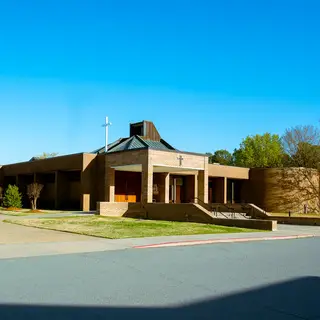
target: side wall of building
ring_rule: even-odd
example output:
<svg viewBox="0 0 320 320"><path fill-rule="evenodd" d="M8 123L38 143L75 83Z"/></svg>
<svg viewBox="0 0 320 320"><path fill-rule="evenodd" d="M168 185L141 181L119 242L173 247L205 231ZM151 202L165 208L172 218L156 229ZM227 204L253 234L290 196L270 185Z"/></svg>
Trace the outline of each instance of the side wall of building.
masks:
<svg viewBox="0 0 320 320"><path fill-rule="evenodd" d="M103 186L105 169L103 164L104 160L104 156L100 156L93 154L84 154L82 153L39 160L13 164L3 166L0 170L0 186L5 187L9 184L17 184L24 196L23 205L27 207L29 204L25 194L27 185L35 181L45 185L39 200L39 205L46 209L63 209L82 210L87 211L96 209L96 201L104 200L99 191L104 192Z"/></svg>
<svg viewBox="0 0 320 320"><path fill-rule="evenodd" d="M303 212L306 204L309 212L318 212L319 208L319 191L319 177L317 171L303 168L290 168L280 169L274 168L270 169L266 168L255 168L250 170L250 177L249 182L246 187L246 194L248 201L256 205L269 212Z"/></svg>

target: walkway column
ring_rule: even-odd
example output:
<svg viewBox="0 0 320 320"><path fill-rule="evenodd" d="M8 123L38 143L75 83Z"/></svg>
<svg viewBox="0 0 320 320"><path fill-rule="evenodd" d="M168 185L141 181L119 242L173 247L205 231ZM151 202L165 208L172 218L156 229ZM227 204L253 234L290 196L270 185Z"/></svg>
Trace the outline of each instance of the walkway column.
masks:
<svg viewBox="0 0 320 320"><path fill-rule="evenodd" d="M167 203L169 203L169 197L170 179L170 174L168 173L161 173L160 178L159 188L160 202Z"/></svg>
<svg viewBox="0 0 320 320"><path fill-rule="evenodd" d="M208 203L208 167L206 164L204 170L200 170L198 173L198 197L200 201L201 202Z"/></svg>
<svg viewBox="0 0 320 320"><path fill-rule="evenodd" d="M115 169L110 167L106 167L106 171L105 175L106 181L105 179L106 193L106 201L109 202L115 202Z"/></svg>
<svg viewBox="0 0 320 320"><path fill-rule="evenodd" d="M81 187L80 206L82 211L90 211L90 205L91 199L90 201L91 191L91 173L87 168L81 172Z"/></svg>
<svg viewBox="0 0 320 320"><path fill-rule="evenodd" d="M142 163L142 175L141 180L142 184L141 189L141 201L143 204L148 203L152 203L153 201L153 167L148 157L144 163Z"/></svg>
<svg viewBox="0 0 320 320"><path fill-rule="evenodd" d="M228 178L224 177L223 186L223 200L224 202L222 203L226 204L227 202L227 179Z"/></svg>

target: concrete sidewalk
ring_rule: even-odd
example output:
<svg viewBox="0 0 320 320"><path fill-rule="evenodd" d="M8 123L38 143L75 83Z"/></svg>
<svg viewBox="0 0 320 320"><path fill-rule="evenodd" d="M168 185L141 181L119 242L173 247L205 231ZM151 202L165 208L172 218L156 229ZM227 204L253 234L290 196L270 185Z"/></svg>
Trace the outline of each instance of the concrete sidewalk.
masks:
<svg viewBox="0 0 320 320"><path fill-rule="evenodd" d="M201 235L152 237L148 238L122 239L104 239L84 236L61 232L33 228L15 225L7 224L0 222L0 235L4 224L9 228L18 228L16 231L25 236L32 236L27 242L0 244L0 259L50 255L54 255L78 253L84 253L104 251L121 250L137 248L148 246L155 246L168 243L179 245L185 245L185 241L192 242L198 242L189 245L202 244L207 244L211 242L227 241L228 242L268 240L274 238L274 240L303 237L320 237L320 227L307 227L279 225L279 230L271 232L244 233ZM47 241L41 241L43 236ZM14 237L18 234L10 234Z"/></svg>
<svg viewBox="0 0 320 320"><path fill-rule="evenodd" d="M48 242L71 242L84 241L95 240L95 238L91 237L68 233L50 230L41 229L28 227L23 226L9 223L4 223L3 220L7 219L19 219L17 217L11 217L0 215L0 245L15 244L37 243ZM21 217L20 219L24 219Z"/></svg>

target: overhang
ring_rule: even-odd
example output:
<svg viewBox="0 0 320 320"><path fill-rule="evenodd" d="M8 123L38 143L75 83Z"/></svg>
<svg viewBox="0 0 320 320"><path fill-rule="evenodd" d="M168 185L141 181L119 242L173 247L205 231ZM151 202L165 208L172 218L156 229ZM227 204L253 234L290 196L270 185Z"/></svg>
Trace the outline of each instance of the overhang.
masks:
<svg viewBox="0 0 320 320"><path fill-rule="evenodd" d="M201 168L193 168L178 166L155 165L153 165L153 166L153 172L156 173L166 173L189 172L193 172L199 170L201 170ZM132 165L112 166L116 171L139 172L142 172L142 165L140 164L132 164Z"/></svg>

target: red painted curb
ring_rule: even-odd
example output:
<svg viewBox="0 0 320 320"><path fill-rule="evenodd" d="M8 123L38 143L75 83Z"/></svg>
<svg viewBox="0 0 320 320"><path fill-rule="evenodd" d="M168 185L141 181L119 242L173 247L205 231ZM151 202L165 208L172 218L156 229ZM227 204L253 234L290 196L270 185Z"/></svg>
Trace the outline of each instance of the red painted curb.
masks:
<svg viewBox="0 0 320 320"><path fill-rule="evenodd" d="M253 238L238 238L220 239L204 240L200 240L173 242L167 242L156 244L145 245L132 247L136 249L157 248L165 247L186 246L199 245L204 244L227 243L247 242L254 241L260 241L281 240L298 239L314 237L315 236L310 234L308 235L303 235L283 236L263 237L257 238L259 237Z"/></svg>

